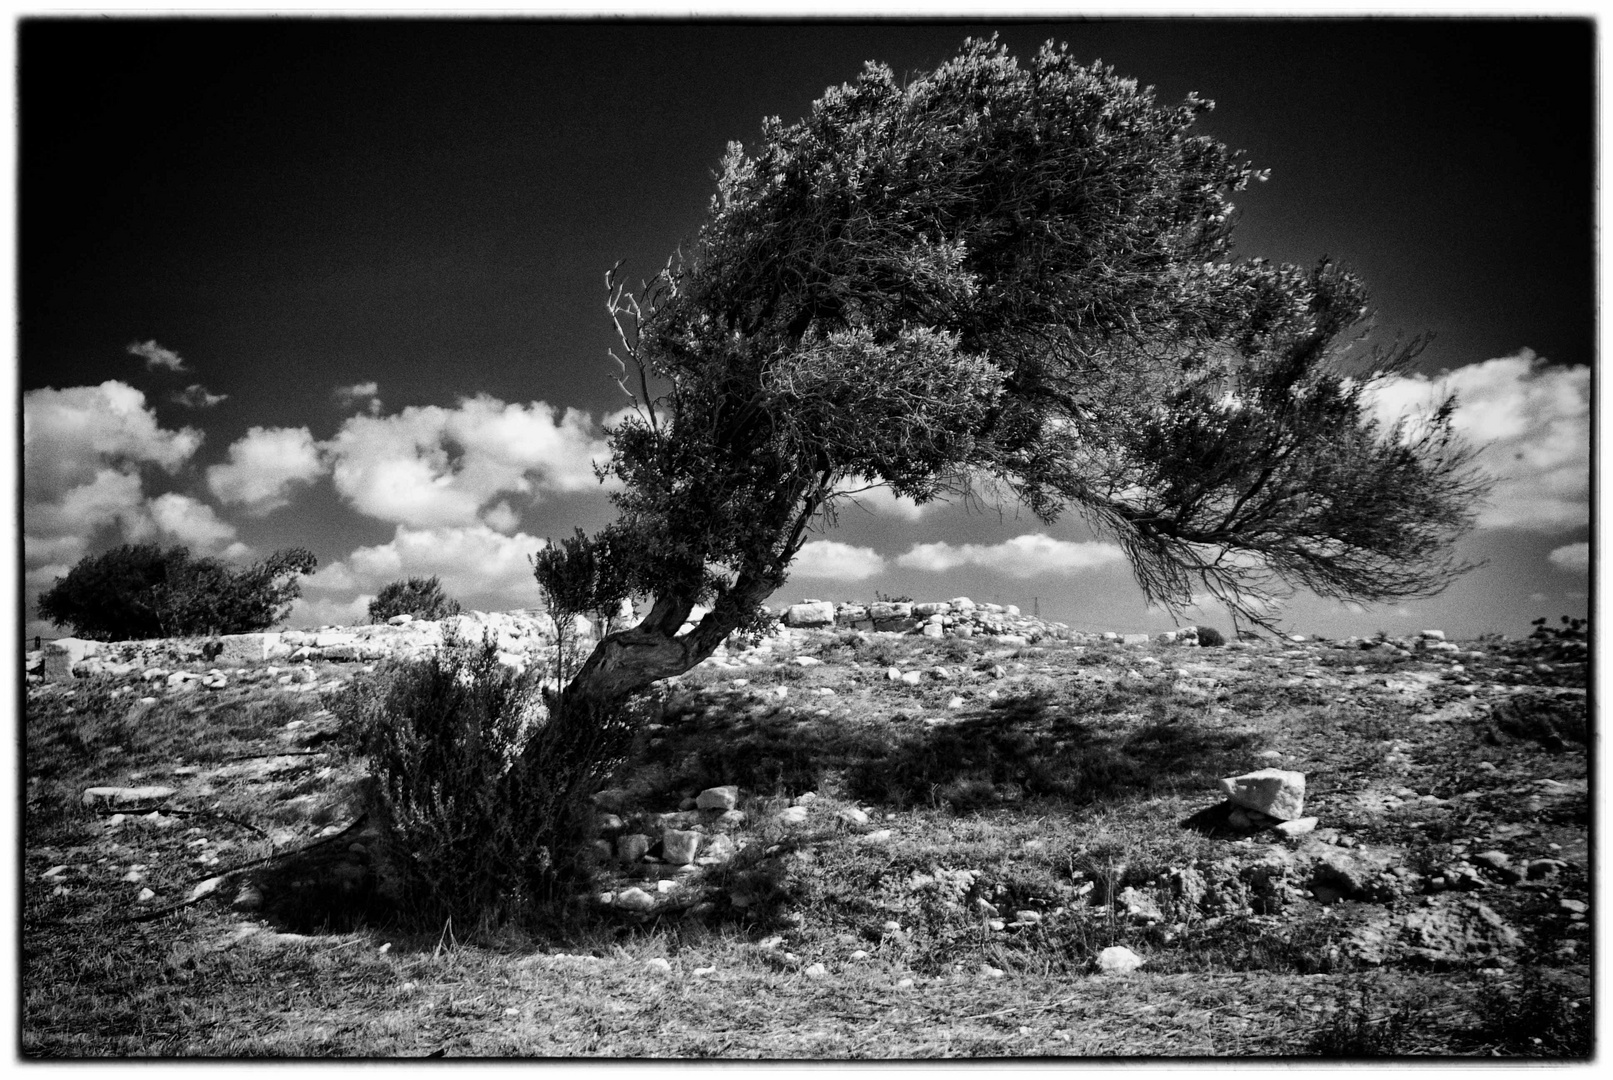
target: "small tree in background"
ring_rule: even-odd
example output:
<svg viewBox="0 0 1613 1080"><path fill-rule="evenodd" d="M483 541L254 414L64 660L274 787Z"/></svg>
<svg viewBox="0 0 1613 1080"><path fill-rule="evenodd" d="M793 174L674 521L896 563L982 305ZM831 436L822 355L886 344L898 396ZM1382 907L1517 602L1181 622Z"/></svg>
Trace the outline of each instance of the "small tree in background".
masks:
<svg viewBox="0 0 1613 1080"><path fill-rule="evenodd" d="M436 620L459 614L462 610L459 602L444 593L439 578L435 575L429 578L411 576L384 586L368 606L370 623L383 623L396 616L407 614L419 619Z"/></svg>
<svg viewBox="0 0 1613 1080"><path fill-rule="evenodd" d="M291 604L300 594L300 577L315 572L317 558L300 547L276 551L267 559L237 570L213 558L194 558L186 547L124 544L99 555L85 557L38 598L38 614L82 637L98 640L129 640L173 636L258 632L287 618Z"/></svg>

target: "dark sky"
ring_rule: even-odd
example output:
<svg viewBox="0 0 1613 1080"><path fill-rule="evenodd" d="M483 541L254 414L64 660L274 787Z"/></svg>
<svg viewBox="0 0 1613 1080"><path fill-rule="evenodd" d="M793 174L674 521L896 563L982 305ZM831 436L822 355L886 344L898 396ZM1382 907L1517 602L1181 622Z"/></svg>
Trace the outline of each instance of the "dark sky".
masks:
<svg viewBox="0 0 1613 1080"><path fill-rule="evenodd" d="M1383 333L1435 332L1421 365L1430 373L1532 349L1556 365L1588 365L1594 358L1594 24L1587 20L1159 20L1036 22L723 22L25 19L19 26L19 370L21 391L144 378L127 345L152 339L183 356L193 378L227 399L208 412L197 468L216 461L249 427L306 426L324 440L344 418L331 388L376 379L387 411L484 392L505 402L547 401L597 412L623 404L603 354L614 338L603 308L603 272L620 259L634 278L650 275L700 222L726 142L756 138L763 115L799 116L821 92L877 58L900 72L933 68L967 36L997 32L1022 58L1053 37L1176 100L1193 90L1218 102L1202 126L1272 174L1240 198L1239 254L1308 263L1325 254L1355 267L1372 287ZM199 419L146 385L157 418L170 428ZM295 534L288 521L268 516L254 525L266 543ZM372 522L347 534L376 541L390 530Z"/></svg>

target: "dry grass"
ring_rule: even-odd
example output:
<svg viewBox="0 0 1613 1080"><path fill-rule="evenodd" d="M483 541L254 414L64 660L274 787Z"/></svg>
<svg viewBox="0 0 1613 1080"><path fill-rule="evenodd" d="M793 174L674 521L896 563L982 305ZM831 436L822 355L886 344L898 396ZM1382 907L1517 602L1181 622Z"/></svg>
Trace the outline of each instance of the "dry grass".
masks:
<svg viewBox="0 0 1613 1080"><path fill-rule="evenodd" d="M239 875L265 892L262 910L231 910L234 887L157 920L129 920L226 868L307 845L357 812L361 767L337 745L318 696L258 688L142 703L104 683L30 697L27 717L22 996L25 1056L462 1056L804 1058L1584 1054L1591 1010L1587 968L1553 950L1568 928L1552 896L1518 889L1485 894L1526 936L1513 967L1443 971L1363 962L1336 948L1370 905L1288 901L1211 913L1170 899L1170 872L1258 858L1259 842L1182 825L1212 803L1215 777L1267 764L1267 750L1310 776L1310 805L1328 826L1432 874L1475 840L1503 836L1519 854L1583 852L1590 804L1575 788L1536 807L1522 792L1539 777L1583 781L1588 765L1581 745L1552 749L1527 724L1497 731L1473 705L1500 686L1574 686L1568 664L1541 674L1528 651L1493 645L1457 673L1448 660L1329 649L1226 652L1055 645L1018 651L976 642L823 634L775 652L826 661L700 669L679 681L619 782L633 811L666 811L707 785L740 784L749 846L708 880L724 887L710 914L635 919L587 907L560 926L461 927L405 936L390 925L375 874L339 843ZM110 822L78 802L85 785L167 782L190 813ZM1116 943L1142 954L1148 965L1126 978L1092 975L1096 952ZM1129 886L1162 898L1163 921L1128 920L1113 901ZM772 813L806 791L818 795L805 826L778 825ZM1415 795L1395 810L1373 809L1357 794L1400 789ZM1186 673L1179 679L1132 677L1149 654ZM917 687L886 679L889 666L927 672ZM1394 683L1417 677L1433 689L1409 696ZM851 806L871 813L865 826L835 816ZM1566 887L1583 896L1583 870L1570 870ZM723 899L737 889L753 898L743 909ZM1215 685L1194 689L1208 663Z"/></svg>

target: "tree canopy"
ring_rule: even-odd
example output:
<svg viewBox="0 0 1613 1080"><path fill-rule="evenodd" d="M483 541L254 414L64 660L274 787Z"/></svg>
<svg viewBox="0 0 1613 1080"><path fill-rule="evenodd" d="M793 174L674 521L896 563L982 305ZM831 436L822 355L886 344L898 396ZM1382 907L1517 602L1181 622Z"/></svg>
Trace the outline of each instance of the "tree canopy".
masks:
<svg viewBox="0 0 1613 1080"><path fill-rule="evenodd" d="M174 636L254 632L286 619L292 602L300 595L300 577L314 572L318 562L313 554L299 547L277 551L267 559L236 570L214 558L194 557L183 545L164 549L154 544L124 545L82 559L38 598L39 615L84 637L99 640L130 640Z"/></svg>
<svg viewBox="0 0 1613 1080"><path fill-rule="evenodd" d="M1434 594L1465 568L1452 555L1485 483L1451 430L1451 400L1420 422L1383 426L1366 396L1373 380L1405 368L1422 342L1364 348L1371 313L1363 283L1326 259L1304 268L1233 257L1233 195L1261 176L1240 154L1192 128L1211 102L1158 103L1152 91L1050 43L1025 65L994 41L971 41L936 70L904 79L871 62L855 82L827 91L800 122L767 121L756 146L730 145L704 227L658 276L635 292L608 278L622 345L622 381L638 410L611 434L618 521L542 554L537 577L602 608L626 593L655 597L641 627L609 636L572 685L613 694L696 663L735 629L752 625L807 537L861 483L881 483L921 503L971 484L1017 499L1045 522L1073 510L1123 547L1148 598L1178 611L1205 591L1256 623L1295 588L1362 603ZM712 608L689 635L675 636L697 602Z"/></svg>

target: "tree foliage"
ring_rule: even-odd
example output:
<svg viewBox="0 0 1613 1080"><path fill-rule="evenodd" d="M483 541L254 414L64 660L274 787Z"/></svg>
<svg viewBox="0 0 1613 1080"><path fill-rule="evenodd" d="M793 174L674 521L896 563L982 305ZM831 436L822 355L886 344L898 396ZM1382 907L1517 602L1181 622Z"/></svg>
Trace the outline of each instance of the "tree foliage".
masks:
<svg viewBox="0 0 1613 1080"><path fill-rule="evenodd" d="M407 614L419 619L436 620L459 614L462 610L460 603L445 593L436 575L427 578L414 576L387 584L369 604L368 613L371 623L383 623L394 617Z"/></svg>
<svg viewBox="0 0 1613 1080"><path fill-rule="evenodd" d="M1020 501L1044 522L1073 510L1123 547L1148 598L1178 610L1206 591L1256 623L1297 587L1357 603L1432 595L1464 569L1450 554L1484 485L1451 429L1452 400L1416 424L1382 425L1369 406L1372 381L1404 369L1422 342L1367 349L1368 293L1353 275L1324 259L1308 269L1232 257L1233 195L1261 175L1239 154L1192 129L1211 102L1158 103L1151 91L1049 43L1025 66L994 41L969 41L953 60L904 82L874 63L853 83L828 91L798 123L767 120L757 146L730 145L705 224L684 253L637 292L607 278L623 348L622 379L638 410L611 434L618 520L598 534L550 548L537 576L549 591L655 597L642 625L604 640L573 685L579 693L618 694L696 663L733 630L754 623L814 525L823 524L857 483L881 483L920 502L977 486ZM712 608L691 633L676 635L697 602Z"/></svg>
<svg viewBox="0 0 1613 1080"><path fill-rule="evenodd" d="M237 570L213 558L193 557L187 548L124 544L99 555L85 557L38 598L39 615L81 637L97 640L129 640L159 637L254 632L284 620L300 591L300 577L315 572L317 558L300 547L276 551L267 559Z"/></svg>

